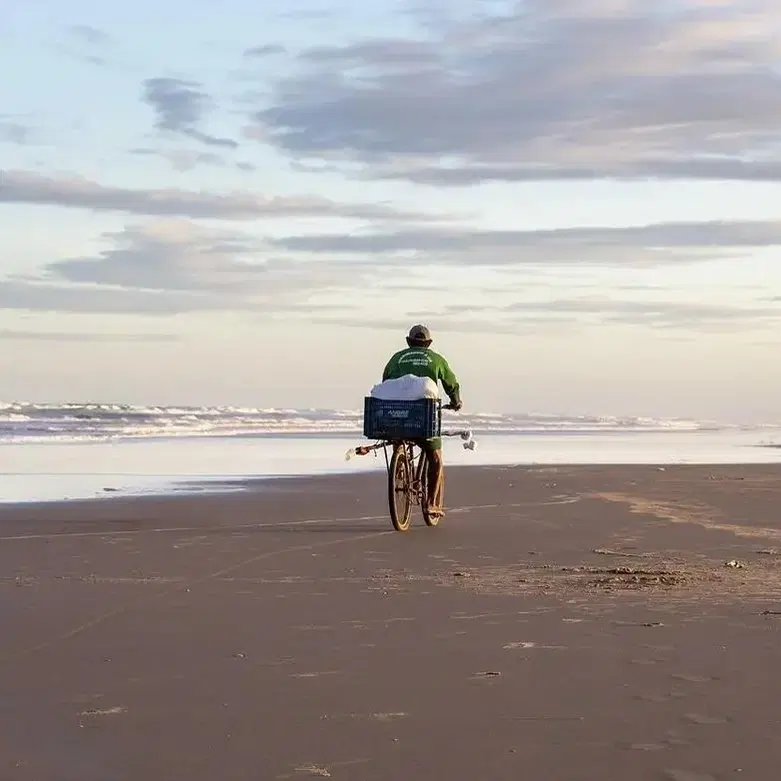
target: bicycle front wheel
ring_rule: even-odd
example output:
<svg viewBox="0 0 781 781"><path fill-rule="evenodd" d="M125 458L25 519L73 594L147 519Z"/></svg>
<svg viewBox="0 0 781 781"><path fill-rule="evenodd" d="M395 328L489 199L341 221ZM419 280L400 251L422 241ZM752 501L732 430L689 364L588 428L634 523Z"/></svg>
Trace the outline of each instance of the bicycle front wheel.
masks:
<svg viewBox="0 0 781 781"><path fill-rule="evenodd" d="M398 531L407 531L410 525L411 508L412 500L410 491L411 477L411 466L404 446L394 447L389 469L389 505L391 518L394 528Z"/></svg>

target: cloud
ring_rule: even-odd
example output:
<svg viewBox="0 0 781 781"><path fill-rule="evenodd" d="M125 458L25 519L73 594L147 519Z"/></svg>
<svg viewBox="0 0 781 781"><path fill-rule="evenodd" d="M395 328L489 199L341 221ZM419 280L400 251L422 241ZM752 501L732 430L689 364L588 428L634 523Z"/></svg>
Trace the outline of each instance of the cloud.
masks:
<svg viewBox="0 0 781 781"><path fill-rule="evenodd" d="M284 19L290 19L302 22L315 22L319 23L334 19L336 15L336 11L332 9L316 8L306 9L308 8L299 8L288 11L283 11L278 14L279 18Z"/></svg>
<svg viewBox="0 0 781 781"><path fill-rule="evenodd" d="M143 82L143 100L151 106L156 116L155 126L159 130L186 135L209 146L234 149L240 145L232 139L213 136L201 131L198 126L213 106L211 99L197 82L165 77L149 78Z"/></svg>
<svg viewBox="0 0 781 781"><path fill-rule="evenodd" d="M749 2L707 2L692 0L661 4L638 0L522 0L509 11L430 24L417 39L389 38L356 41L353 45L317 47L298 57L299 68L279 79L270 102L253 115L263 137L297 160L319 159L357 166L364 175L402 179L440 185L464 185L482 181L618 178L781 180L777 152L781 138L781 75L776 67L781 49L781 7L769 0Z"/></svg>
<svg viewBox="0 0 781 781"><path fill-rule="evenodd" d="M243 56L251 59L262 58L285 54L287 51L284 46L277 44L265 44L249 48L245 50Z"/></svg>
<svg viewBox="0 0 781 781"><path fill-rule="evenodd" d="M176 171L182 171L191 170L199 165L210 165L223 167L226 163L224 157L212 152L200 152L195 150L179 149L158 150L151 148L136 148L131 150L131 154L145 156L157 156L166 159Z"/></svg>
<svg viewBox="0 0 781 781"><path fill-rule="evenodd" d="M157 149L145 147L131 149L130 154L141 156L159 157L166 160L174 170L182 172L192 170L201 165L207 165L221 167L225 167L227 163L224 157L213 152L207 152L185 149Z"/></svg>
<svg viewBox="0 0 781 781"><path fill-rule="evenodd" d="M262 294L264 265L247 263L241 259L257 249L241 233L207 230L185 220L160 220L103 236L108 247L96 257L77 257L51 262L36 276L16 276L0 282L0 308L28 310L103 313L138 313L148 315L168 315L189 312L245 309L251 307L249 297L253 292Z"/></svg>
<svg viewBox="0 0 781 781"><path fill-rule="evenodd" d="M57 44L57 48L70 57L95 65L102 66L106 65L106 49L113 43L113 39L107 33L92 26L84 24L78 24L67 27L65 31L67 35L66 41L61 44ZM75 48L70 45L75 43Z"/></svg>
<svg viewBox="0 0 781 781"><path fill-rule="evenodd" d="M96 256L67 258L49 263L38 275L15 275L0 281L0 309L57 312L72 312L163 316L192 312L217 311L242 311L253 316L271 312L294 311L311 312L318 309L332 309L335 303L326 299L329 289L366 287L372 270L356 271L346 266L328 267L272 255L257 238L237 231L205 228L185 220L156 220L140 226L129 226L120 232L104 234L106 248Z"/></svg>
<svg viewBox="0 0 781 781"><path fill-rule="evenodd" d="M73 37L82 42L96 47L109 45L112 41L111 37L103 31L90 25L80 24L69 26L68 31Z"/></svg>
<svg viewBox="0 0 781 781"><path fill-rule="evenodd" d="M525 301L508 305L458 303L439 308L430 306L389 317L380 312L364 321L362 327L375 330L404 330L413 322L426 322L437 332L477 334L535 334L556 331L573 333L573 329L611 325L657 329L675 335L682 331L692 333L734 332L736 328L777 327L781 319L781 308L749 302L744 306L663 299L622 299L612 294ZM350 315L314 314L313 321L325 325L354 326L358 320L354 313Z"/></svg>
<svg viewBox="0 0 781 781"><path fill-rule="evenodd" d="M553 301L549 308L531 309L524 313L502 313L490 308L481 314L464 315L456 308L449 314L425 309L405 316L357 318L354 314L349 316L315 314L308 322L325 325L350 327L360 323L363 329L404 332L414 322L425 321L437 332L498 335L523 335L538 336L555 332L572 334L589 327L613 326L652 329L677 338L682 334L733 333L737 327L742 329L771 327L776 328L781 320L781 311L724 306L708 309L671 302L662 303L616 302L612 307L606 302L603 308L585 311L574 301L570 310L564 302Z"/></svg>
<svg viewBox="0 0 781 781"><path fill-rule="evenodd" d="M512 319L522 323L528 316L538 322L540 317L586 323L614 323L637 326L645 325L660 328L674 328L711 330L734 327L741 324L758 324L781 319L781 308L753 303L747 306L693 301L654 300L644 299L637 300L619 299L602 295L591 295L577 298L564 298L547 301L528 301L514 304L489 312L494 317L508 314Z"/></svg>
<svg viewBox="0 0 781 781"><path fill-rule="evenodd" d="M534 329L561 329L604 324L698 331L777 324L781 310L776 302L756 296L757 290L731 290L726 303L701 300L708 283L693 289L693 301L680 300L684 291L656 286L621 285L618 278L606 287L597 275L579 277L572 266L562 273L533 264L511 273L507 270L473 272L467 268L451 269L451 280L443 288L442 273L413 262L408 268L387 256L330 257L327 263L275 251L269 240L229 228L207 228L182 219L155 220L104 235L105 248L93 256L69 257L51 262L36 275L17 275L0 281L0 309L36 311L147 315L159 317L198 312L236 312L250 318L279 315L316 324L362 325L374 328L396 327L421 319L431 320L439 328L467 332L526 333ZM402 281L410 284L399 298L398 287ZM437 281L434 290L425 283ZM428 275L417 274L425 267Z"/></svg>
<svg viewBox="0 0 781 781"><path fill-rule="evenodd" d="M608 170L603 166L569 166L522 164L452 166L438 164L381 166L372 170L372 175L391 180L399 180L434 186L466 186L484 182L506 182L613 179L621 180L650 179L716 181L735 180L762 182L781 182L781 162L773 161L714 158L710 159L662 160L640 160L625 164L621 169Z"/></svg>
<svg viewBox="0 0 781 781"><path fill-rule="evenodd" d="M96 333L57 331L56 332L27 330L0 329L0 340L34 341L69 342L150 342L154 343L179 341L179 336L172 334L142 334L108 333L102 332Z"/></svg>
<svg viewBox="0 0 781 781"><path fill-rule="evenodd" d="M587 266L635 266L687 261L705 261L720 257L735 257L745 254L746 250L781 245L781 221L714 221L663 223L623 227L579 227L543 230L476 230L454 226L407 228L397 230L281 237L269 240L272 245L285 251L348 256L395 256L413 263L476 264L483 266L514 266L529 265L545 267L560 265Z"/></svg>
<svg viewBox="0 0 781 781"><path fill-rule="evenodd" d="M112 245L97 257L79 257L54 262L47 266L42 279L47 280L120 287L127 289L167 291L172 292L243 293L257 285L268 264L246 262L240 258L251 256L261 248L257 241L236 232L207 230L183 220L163 220L136 227L129 227L119 233L111 233L104 236Z"/></svg>
<svg viewBox="0 0 781 781"><path fill-rule="evenodd" d="M523 320L497 320L496 318L470 319L465 320L462 316L445 316L428 310L411 312L405 315L398 314L388 317L381 317L374 314L369 317L357 318L354 314L350 316L330 315L322 316L317 314L306 320L314 325L351 327L360 326L363 330L394 331L401 335L405 334L413 323L422 322L428 323L435 333L463 334L518 335L526 333L535 333L539 336L539 329L544 328L548 331L573 327L572 319L556 321L549 317L528 317Z"/></svg>
<svg viewBox="0 0 781 781"><path fill-rule="evenodd" d="M194 218L208 218L239 221L266 218L305 217L337 217L364 220L402 220L419 221L438 220L436 215L425 215L402 211L380 204L357 205L343 204L318 196L262 196L244 192L220 194L178 189L135 189L105 186L81 177L54 177L30 171L0 170L0 203L22 203L158 216L180 216Z"/></svg>
<svg viewBox="0 0 781 781"><path fill-rule="evenodd" d="M407 40L388 39L363 42L346 47L321 46L311 48L301 54L302 60L317 64L335 64L342 68L362 67L366 62L371 62L373 67L400 67L407 68L433 66L439 62L439 57L427 42Z"/></svg>
<svg viewBox="0 0 781 781"><path fill-rule="evenodd" d="M154 316L164 316L201 311L215 311L227 308L224 303L212 297L199 293L177 293L143 290L129 290L120 288L86 285L82 286L44 283L26 280L0 280L0 309L61 313L140 314Z"/></svg>
<svg viewBox="0 0 781 781"><path fill-rule="evenodd" d="M218 153L177 148L173 149L158 149L147 147L129 149L130 154L141 156L158 157L167 161L175 171L181 172L193 170L200 166L210 166L222 168L232 168L247 172L255 171L257 166L246 161L230 161Z"/></svg>
<svg viewBox="0 0 781 781"><path fill-rule="evenodd" d="M31 141L32 133L31 128L27 125L0 117L0 143L4 142L21 145L27 144Z"/></svg>

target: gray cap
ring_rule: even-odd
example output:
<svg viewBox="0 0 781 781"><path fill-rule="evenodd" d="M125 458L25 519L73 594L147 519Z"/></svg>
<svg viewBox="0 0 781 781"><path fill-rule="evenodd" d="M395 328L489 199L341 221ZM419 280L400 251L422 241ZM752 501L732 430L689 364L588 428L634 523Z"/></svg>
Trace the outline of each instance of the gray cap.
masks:
<svg viewBox="0 0 781 781"><path fill-rule="evenodd" d="M429 330L426 326L419 324L413 326L410 330L408 336L408 340L415 342L427 342L432 340Z"/></svg>

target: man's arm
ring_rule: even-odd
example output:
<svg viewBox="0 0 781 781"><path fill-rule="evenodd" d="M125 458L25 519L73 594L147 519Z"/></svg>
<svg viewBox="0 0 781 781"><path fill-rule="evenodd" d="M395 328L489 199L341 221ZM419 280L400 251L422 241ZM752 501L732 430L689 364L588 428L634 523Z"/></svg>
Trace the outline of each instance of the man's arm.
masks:
<svg viewBox="0 0 781 781"><path fill-rule="evenodd" d="M439 377L442 383L443 387L449 398L453 407L459 410L462 405L460 393L460 384L455 374L451 368L448 362L444 357L440 356Z"/></svg>

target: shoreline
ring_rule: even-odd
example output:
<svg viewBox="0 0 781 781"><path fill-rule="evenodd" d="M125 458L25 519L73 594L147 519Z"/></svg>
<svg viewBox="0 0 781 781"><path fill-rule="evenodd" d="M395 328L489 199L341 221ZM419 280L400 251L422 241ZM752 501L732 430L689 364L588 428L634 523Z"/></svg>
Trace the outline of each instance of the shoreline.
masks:
<svg viewBox="0 0 781 781"><path fill-rule="evenodd" d="M329 436L315 438L292 436L250 438L216 437L139 440L126 443L32 444L3 449L6 472L0 476L0 504L40 501L73 500L90 497L105 499L109 493L132 496L211 492L217 485L229 490L241 490L241 481L304 475L382 473L385 467L383 453L345 460L345 451L370 440ZM460 440L446 440L444 450L446 467L557 464L641 464L656 466L690 463L708 464L781 463L781 447L758 441L755 433L658 433L650 434L625 433L591 436L566 434L510 436L504 435L476 437L476 450L462 450Z"/></svg>
<svg viewBox="0 0 781 781"><path fill-rule="evenodd" d="M204 479L183 479L178 482L159 486L159 490L137 493L109 490L99 495L50 500L0 501L0 523L17 509L35 513L38 509L55 510L59 508L71 510L164 503L175 508L178 503L190 504L202 500L209 502L243 503L275 497L303 494L313 487L319 492L332 488L337 492L352 488L361 493L369 482L380 495L382 506L387 514L387 473L383 464L381 469L292 474L229 476ZM657 463L613 463L603 462L588 464L578 462L469 464L446 464L446 484L452 493L451 485L455 480L480 483L487 475L510 472L518 476L528 476L564 473L586 480L589 475L600 476L607 472L648 477L656 473L661 479L671 475L691 476L716 480L743 480L755 472L768 475L777 474L781 485L781 462L759 463L748 462L672 463L661 461Z"/></svg>
<svg viewBox="0 0 781 781"><path fill-rule="evenodd" d="M134 503L192 501L201 498L212 500L239 497L251 497L267 492L284 492L285 488L304 489L308 483L343 479L363 481L373 479L383 492L387 488L387 474L384 463L373 469L347 469L336 471L289 474L217 476L205 479L182 478L150 487L146 491L105 488L95 495L48 499L0 500L0 523L5 510L47 508L80 505L92 506L122 503ZM590 472L599 473L605 470L634 470L664 472L695 470L728 470L777 468L781 479L781 462L753 462L747 461L700 463L674 463L661 461L644 463L602 462L587 464L578 462L532 463L517 462L513 463L446 464L446 478L457 478L459 474L479 473L498 470L513 470L520 473L539 473L563 470L584 475Z"/></svg>

